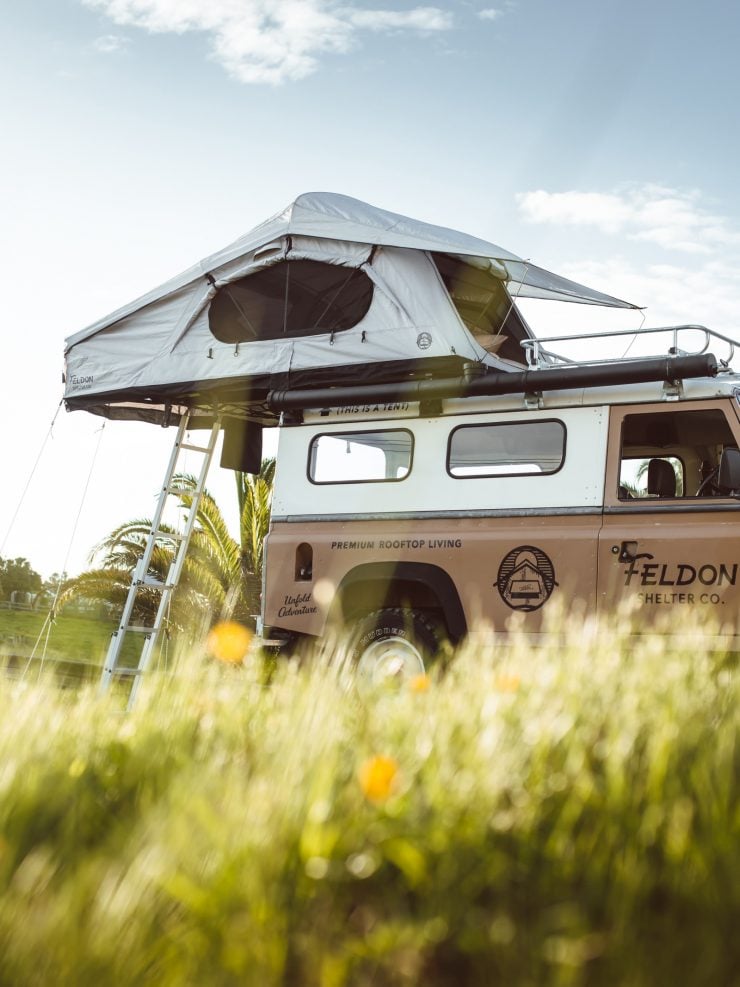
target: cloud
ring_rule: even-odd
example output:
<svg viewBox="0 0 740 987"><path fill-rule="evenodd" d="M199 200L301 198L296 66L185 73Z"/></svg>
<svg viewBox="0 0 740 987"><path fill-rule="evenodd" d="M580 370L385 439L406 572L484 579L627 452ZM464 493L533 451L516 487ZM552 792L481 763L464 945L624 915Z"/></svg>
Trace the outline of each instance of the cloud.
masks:
<svg viewBox="0 0 740 987"><path fill-rule="evenodd" d="M740 315L740 232L732 221L710 209L700 191L645 184L607 192L580 191L550 192L540 189L517 196L520 212L528 222L601 231L607 237L601 250L594 238L588 238L588 260L574 258L556 267L558 273L623 299L647 306L646 326L700 324L736 338ZM633 329L635 314L624 313L604 314L585 309L580 313L548 313L549 324L535 323L540 334L594 331L605 328ZM629 347L631 355L659 351L666 338L640 337ZM687 334L680 343L685 349L700 349L705 341L700 333ZM730 356L730 347L714 339L708 348L722 359ZM635 243L644 245L637 257ZM529 312L533 322L539 313ZM624 341L613 340L614 347Z"/></svg>
<svg viewBox="0 0 740 987"><path fill-rule="evenodd" d="M639 263L631 258L617 257L567 264L558 268L558 272L579 282L646 306L645 314L567 305L557 308L553 302L545 314L534 307L547 303L530 302L522 307L538 335L569 335L607 330L638 330L637 334L568 345L560 342L552 347L575 359L583 359L585 344L589 351L603 358L623 356L626 350L632 356L664 354L672 341L668 335L639 337L639 328L646 327L688 325L702 325L735 339L740 318L740 266L720 260L697 264ZM703 332L685 331L679 337L679 346L689 352L699 352L706 342ZM710 340L708 351L723 360L732 357L732 348L717 338ZM739 371L739 356L731 361Z"/></svg>
<svg viewBox="0 0 740 987"><path fill-rule="evenodd" d="M486 8L478 11L478 17L483 20L487 20L492 21L498 19L504 12L495 8Z"/></svg>
<svg viewBox="0 0 740 987"><path fill-rule="evenodd" d="M525 219L530 222L595 228L607 234L623 234L629 238L655 244L665 249L689 253L711 255L717 248L740 244L740 233L732 229L726 219L702 208L700 192L673 189L655 185L642 185L608 193L584 191L549 192L541 189L517 195L518 206Z"/></svg>
<svg viewBox="0 0 740 987"><path fill-rule="evenodd" d="M347 10L347 15L354 27L375 30L411 29L424 32L449 30L453 24L452 14L433 7L420 7L407 11L400 12L383 10Z"/></svg>
<svg viewBox="0 0 740 987"><path fill-rule="evenodd" d="M129 40L126 36L112 34L108 34L96 38L93 42L93 48L97 51L105 54L117 52L126 48L129 44Z"/></svg>
<svg viewBox="0 0 740 987"><path fill-rule="evenodd" d="M623 229L630 215L630 207L616 195L588 192L571 191L560 193L551 193L544 190L536 190L517 195L517 203L526 221L534 223L549 223L561 225L572 225L595 226L608 233L618 232Z"/></svg>
<svg viewBox="0 0 740 987"><path fill-rule="evenodd" d="M239 82L277 84L306 77L317 70L320 55L346 53L355 45L360 32L414 31L424 33L447 31L453 26L453 15L438 7L420 6L404 11L361 8L342 0L210 0L206 3L201 0L81 0L86 6L103 12L119 25L142 28L153 33L179 33L201 31L210 35L213 56Z"/></svg>

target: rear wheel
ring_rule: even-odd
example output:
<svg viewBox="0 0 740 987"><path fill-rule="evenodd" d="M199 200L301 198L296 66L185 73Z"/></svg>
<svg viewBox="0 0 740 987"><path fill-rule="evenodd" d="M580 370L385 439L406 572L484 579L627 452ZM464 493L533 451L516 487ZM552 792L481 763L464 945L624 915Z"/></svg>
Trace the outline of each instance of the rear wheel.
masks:
<svg viewBox="0 0 740 987"><path fill-rule="evenodd" d="M371 687L398 682L406 681L424 673L440 648L440 641L436 629L421 612L410 609L388 608L371 613L361 621L354 636L350 650L350 657L358 675L362 682Z"/></svg>

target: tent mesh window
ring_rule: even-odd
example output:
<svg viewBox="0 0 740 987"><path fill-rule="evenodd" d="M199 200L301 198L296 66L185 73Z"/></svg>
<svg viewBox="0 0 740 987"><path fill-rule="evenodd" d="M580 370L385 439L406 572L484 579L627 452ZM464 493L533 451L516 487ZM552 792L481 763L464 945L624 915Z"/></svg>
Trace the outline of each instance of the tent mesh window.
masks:
<svg viewBox="0 0 740 987"><path fill-rule="evenodd" d="M441 277L463 323L483 348L503 358L524 365L524 359L520 341L531 338L521 317L503 283L489 271L482 270L455 257L435 252L433 257Z"/></svg>
<svg viewBox="0 0 740 987"><path fill-rule="evenodd" d="M216 339L227 344L286 337L297 337L344 331L358 324L367 313L373 297L373 283L363 271L312 260L287 260L257 272L219 289L209 308L209 328Z"/></svg>

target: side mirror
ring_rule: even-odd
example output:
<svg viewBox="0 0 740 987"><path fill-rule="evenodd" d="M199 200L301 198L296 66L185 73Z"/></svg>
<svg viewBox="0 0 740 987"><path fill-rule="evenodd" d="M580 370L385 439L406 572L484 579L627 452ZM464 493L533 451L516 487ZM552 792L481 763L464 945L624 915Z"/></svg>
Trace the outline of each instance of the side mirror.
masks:
<svg viewBox="0 0 740 987"><path fill-rule="evenodd" d="M722 451L717 482L718 486L724 491L728 491L730 496L740 497L740 449L734 448L727 448Z"/></svg>

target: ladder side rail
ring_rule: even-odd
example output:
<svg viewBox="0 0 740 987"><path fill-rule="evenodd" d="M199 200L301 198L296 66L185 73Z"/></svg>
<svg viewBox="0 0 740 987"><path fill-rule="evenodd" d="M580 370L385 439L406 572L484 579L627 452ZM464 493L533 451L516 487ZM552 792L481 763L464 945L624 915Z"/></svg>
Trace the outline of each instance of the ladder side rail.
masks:
<svg viewBox="0 0 740 987"><path fill-rule="evenodd" d="M136 600L142 581L139 577L140 569L140 561L134 570L124 606L117 630L112 634L105 660L101 685L101 691L106 692L109 685L117 668L126 633L130 626ZM151 532L148 536L147 545L154 540ZM151 558L151 551L148 557Z"/></svg>
<svg viewBox="0 0 740 987"><path fill-rule="evenodd" d="M198 509L205 489L205 485L221 426L220 418L213 424L208 444L204 452L204 457L193 494L184 529L183 537L169 570L166 589L170 592L178 585L184 564L192 534L197 518Z"/></svg>
<svg viewBox="0 0 740 987"><path fill-rule="evenodd" d="M202 451L204 456L187 516L183 534L175 557L170 566L165 584L161 589L160 602L152 629L144 644L129 696L127 709L130 710L134 705L143 674L148 668L157 646L164 623L170 599L178 585L188 550L206 480L221 426L220 418L213 423L208 445Z"/></svg>
<svg viewBox="0 0 740 987"><path fill-rule="evenodd" d="M138 590L138 587L146 583L149 567L160 531L160 527L167 501L171 479L175 471L188 423L189 413L184 413L181 419L168 463L165 479L161 488L144 551L135 568L133 575L132 588ZM120 626L123 627L123 619Z"/></svg>
<svg viewBox="0 0 740 987"><path fill-rule="evenodd" d="M182 416L170 456L163 484L152 521L151 532L145 551L139 564L142 571L140 575L142 579L146 576L156 542L156 536L159 531L166 504L172 478L174 474L189 420L189 413L185 412Z"/></svg>
<svg viewBox="0 0 740 987"><path fill-rule="evenodd" d="M117 669L126 633L129 627L139 589L146 577L156 542L156 536L165 508L167 496L167 488L176 466L181 444L187 427L189 412L185 411L182 416L168 462L164 485L161 490L144 551L132 574L132 579L117 630L112 634L105 660L100 686L100 692L106 692Z"/></svg>
<svg viewBox="0 0 740 987"><path fill-rule="evenodd" d="M183 532L180 537L178 549L170 565L165 584L160 587L164 594L170 594L178 585L189 546L205 484L221 425L218 419L212 427L210 438L207 446L201 450L205 455L196 482L190 507L186 516L186 520ZM170 488L170 493L175 492Z"/></svg>

